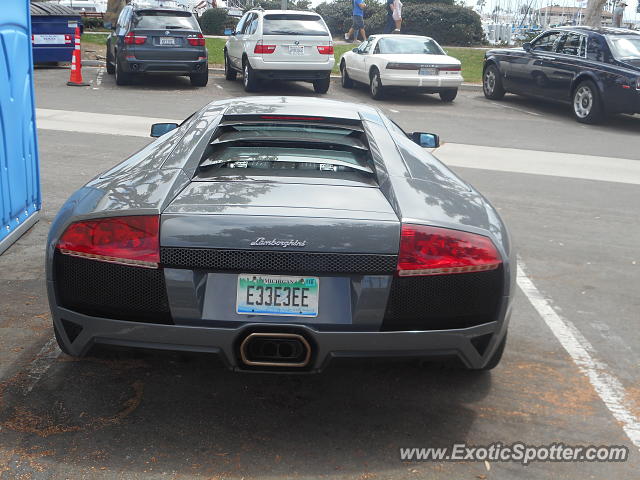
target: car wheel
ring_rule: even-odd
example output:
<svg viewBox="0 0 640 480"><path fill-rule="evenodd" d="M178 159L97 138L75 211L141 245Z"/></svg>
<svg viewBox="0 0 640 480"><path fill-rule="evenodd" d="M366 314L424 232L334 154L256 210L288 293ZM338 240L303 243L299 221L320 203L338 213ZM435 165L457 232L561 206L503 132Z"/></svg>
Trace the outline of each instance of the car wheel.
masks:
<svg viewBox="0 0 640 480"><path fill-rule="evenodd" d="M503 87L499 69L494 65L489 65L485 70L483 76L483 91L486 98L496 100L502 99L506 93Z"/></svg>
<svg viewBox="0 0 640 480"><path fill-rule="evenodd" d="M248 60L245 60L243 67L243 84L245 92L255 92L258 88L258 81L254 72Z"/></svg>
<svg viewBox="0 0 640 480"><path fill-rule="evenodd" d="M229 62L228 56L226 50L224 53L224 63L225 79L231 81L232 81L236 80L237 74L236 70L232 68Z"/></svg>
<svg viewBox="0 0 640 480"><path fill-rule="evenodd" d="M116 84L121 86L130 84L132 80L132 75L129 73L123 71L121 65L116 56L115 65L115 76Z"/></svg>
<svg viewBox="0 0 640 480"><path fill-rule="evenodd" d="M316 80L313 81L313 85L315 93L322 94L326 94L330 86L330 76L326 76L328 77L322 79Z"/></svg>
<svg viewBox="0 0 640 480"><path fill-rule="evenodd" d="M381 81L379 72L375 69L370 76L370 94L372 98L376 100L380 100L384 98L384 88Z"/></svg>
<svg viewBox="0 0 640 480"><path fill-rule="evenodd" d="M208 73L208 68L206 71L202 73L192 74L190 76L190 81L192 86L197 87L204 87L207 85L209 76Z"/></svg>
<svg viewBox="0 0 640 480"><path fill-rule="evenodd" d="M113 60L113 59L107 51L106 62L106 72L112 76L115 72L115 66Z"/></svg>
<svg viewBox="0 0 640 480"><path fill-rule="evenodd" d="M354 83L352 79L350 78L346 69L346 65L343 61L340 68L341 76L341 83L342 87L346 89L350 89L354 87Z"/></svg>
<svg viewBox="0 0 640 480"><path fill-rule="evenodd" d="M604 113L596 85L590 81L583 81L575 88L573 95L573 111L576 118L579 122L591 124L600 123L604 117Z"/></svg>
<svg viewBox="0 0 640 480"><path fill-rule="evenodd" d="M448 103L452 102L456 98L458 91L457 87L456 89L449 89L439 92L439 95L442 102Z"/></svg>

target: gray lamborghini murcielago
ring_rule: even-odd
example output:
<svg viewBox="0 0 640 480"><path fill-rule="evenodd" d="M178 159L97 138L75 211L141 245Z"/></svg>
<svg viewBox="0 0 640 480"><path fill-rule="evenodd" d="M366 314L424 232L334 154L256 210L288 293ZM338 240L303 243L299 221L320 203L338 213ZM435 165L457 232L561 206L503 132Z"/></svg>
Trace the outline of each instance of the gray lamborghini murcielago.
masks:
<svg viewBox="0 0 640 480"><path fill-rule="evenodd" d="M81 357L95 344L216 353L231 368L240 370L319 371L334 357L375 357L458 358L467 368L481 370L496 367L504 349L514 290L516 257L506 227L490 203L422 147L438 145L437 135L419 132L407 134L376 108L334 101L294 97L247 97L211 103L180 124L155 124L151 133L159 139L79 189L64 204L52 225L47 246L47 285L56 337L63 352Z"/></svg>

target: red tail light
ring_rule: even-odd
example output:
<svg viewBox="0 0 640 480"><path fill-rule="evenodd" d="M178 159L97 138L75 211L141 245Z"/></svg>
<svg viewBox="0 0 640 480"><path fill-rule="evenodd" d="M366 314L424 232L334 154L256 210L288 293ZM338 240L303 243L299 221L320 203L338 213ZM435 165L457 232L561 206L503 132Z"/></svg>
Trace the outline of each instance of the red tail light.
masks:
<svg viewBox="0 0 640 480"><path fill-rule="evenodd" d="M144 44L146 41L147 36L135 35L134 32L129 32L124 38L124 43L129 45L133 44L138 45Z"/></svg>
<svg viewBox="0 0 640 480"><path fill-rule="evenodd" d="M254 53L259 54L271 54L275 52L276 46L277 45L264 45L260 39L256 44L254 48Z"/></svg>
<svg viewBox="0 0 640 480"><path fill-rule="evenodd" d="M205 46L205 39L202 33L198 33L197 35L189 36L187 40L188 40L188 43L192 46Z"/></svg>
<svg viewBox="0 0 640 480"><path fill-rule="evenodd" d="M320 54L325 55L333 55L334 53L334 47L331 45L327 46L317 46L317 48Z"/></svg>
<svg viewBox="0 0 640 480"><path fill-rule="evenodd" d="M484 236L460 231L428 226L414 225L403 225L401 230L400 249L398 260L397 272L399 276L409 276L450 274L491 270L498 268L502 262L500 255L490 238Z"/></svg>
<svg viewBox="0 0 640 480"><path fill-rule="evenodd" d="M159 216L125 216L76 222L70 225L63 234L56 247L64 254L92 259L107 262L151 268L157 268L159 263Z"/></svg>

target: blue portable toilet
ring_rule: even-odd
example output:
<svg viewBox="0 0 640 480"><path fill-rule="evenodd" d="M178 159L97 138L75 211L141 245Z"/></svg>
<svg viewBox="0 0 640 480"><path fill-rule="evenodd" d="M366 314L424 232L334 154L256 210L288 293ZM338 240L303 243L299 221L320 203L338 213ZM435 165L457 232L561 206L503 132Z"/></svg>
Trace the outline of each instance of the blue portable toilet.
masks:
<svg viewBox="0 0 640 480"><path fill-rule="evenodd" d="M74 35L76 27L81 26L81 17L76 11L68 7L54 3L32 3L30 6L31 18L33 53L34 64L50 62L70 62L74 48Z"/></svg>
<svg viewBox="0 0 640 480"><path fill-rule="evenodd" d="M0 16L0 42L4 48L0 49L0 255L13 242L37 221L41 205L41 197L39 177L39 165L36 135L30 19L29 0L4 0Z"/></svg>

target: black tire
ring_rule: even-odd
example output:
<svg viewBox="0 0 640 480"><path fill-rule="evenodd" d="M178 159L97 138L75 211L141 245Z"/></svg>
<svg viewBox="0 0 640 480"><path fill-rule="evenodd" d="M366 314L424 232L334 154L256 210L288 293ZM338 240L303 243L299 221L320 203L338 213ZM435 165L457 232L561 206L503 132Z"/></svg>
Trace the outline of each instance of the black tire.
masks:
<svg viewBox="0 0 640 480"><path fill-rule="evenodd" d="M599 92L597 86L591 81L587 80L579 83L573 92L572 99L572 107L574 115L577 121L588 124L594 124L601 123L604 119L605 115Z"/></svg>
<svg viewBox="0 0 640 480"><path fill-rule="evenodd" d="M494 369L500 362L502 358L506 345L507 336L506 333L501 342L493 354L490 358L485 366L477 369L472 369L475 371L488 371Z"/></svg>
<svg viewBox="0 0 640 480"><path fill-rule="evenodd" d="M384 97L384 88L381 81L379 71L377 70L373 70L370 75L370 80L369 91L372 98L376 100L382 100Z"/></svg>
<svg viewBox="0 0 640 480"><path fill-rule="evenodd" d="M313 81L313 85L315 93L322 94L326 94L330 86L330 76L326 76L328 77L322 79L316 80Z"/></svg>
<svg viewBox="0 0 640 480"><path fill-rule="evenodd" d="M237 77L237 71L231 67L226 50L224 53L224 63L225 75L225 79L231 81L235 81Z"/></svg>
<svg viewBox="0 0 640 480"><path fill-rule="evenodd" d="M67 355L71 356L75 356L74 355L70 353L70 352L64 343L60 334L54 322L53 328L54 330L54 335L57 343L61 351Z"/></svg>
<svg viewBox="0 0 640 480"><path fill-rule="evenodd" d="M448 103L453 102L453 101L456 97L458 92L457 88L453 89L449 89L441 91L439 93L440 98L442 102Z"/></svg>
<svg viewBox="0 0 640 480"><path fill-rule="evenodd" d="M108 52L107 51L106 62L106 72L111 75L115 74L115 66L113 62L113 60Z"/></svg>
<svg viewBox="0 0 640 480"><path fill-rule="evenodd" d="M248 60L245 60L243 64L243 84L245 92L254 92L258 90L259 84L258 79L251 66Z"/></svg>
<svg viewBox="0 0 640 480"><path fill-rule="evenodd" d="M499 69L495 65L491 64L483 71L483 91L486 98L494 100L499 100L503 98L506 92L503 87L503 86Z"/></svg>
<svg viewBox="0 0 640 480"><path fill-rule="evenodd" d="M354 81L350 78L346 69L346 65L344 61L343 63L342 61L340 69L341 73L341 83L342 87L346 89L350 89L354 87Z"/></svg>
<svg viewBox="0 0 640 480"><path fill-rule="evenodd" d="M120 86L127 85L131 84L132 80L132 74L123 71L120 64L117 60L117 56L116 55L115 76L116 84Z"/></svg>
<svg viewBox="0 0 640 480"><path fill-rule="evenodd" d="M197 87L204 87L207 85L209 76L208 73L208 68L205 72L201 73L191 74L190 77L190 81L192 86Z"/></svg>

